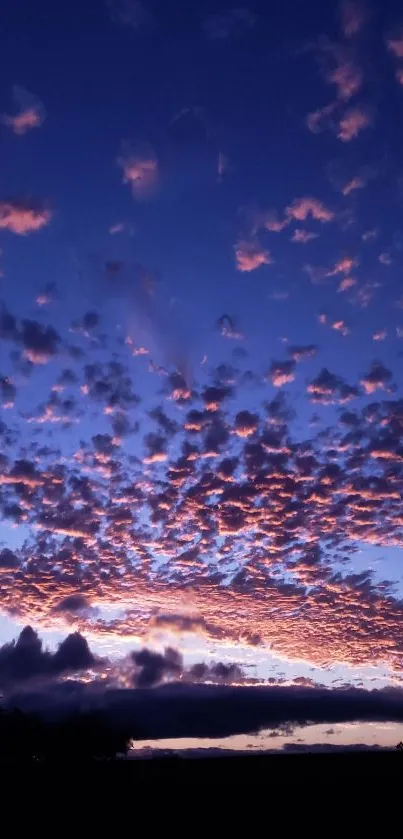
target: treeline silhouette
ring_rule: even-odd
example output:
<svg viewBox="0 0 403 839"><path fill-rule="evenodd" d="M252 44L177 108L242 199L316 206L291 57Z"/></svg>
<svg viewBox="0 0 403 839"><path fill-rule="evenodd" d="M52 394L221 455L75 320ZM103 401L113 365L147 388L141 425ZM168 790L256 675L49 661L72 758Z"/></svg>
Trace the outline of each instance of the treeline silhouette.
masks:
<svg viewBox="0 0 403 839"><path fill-rule="evenodd" d="M110 723L101 712L79 712L58 720L46 721L36 715L16 710L0 709L0 762L7 763L63 761L107 761L116 760L125 756L129 747L131 736L118 725Z"/></svg>

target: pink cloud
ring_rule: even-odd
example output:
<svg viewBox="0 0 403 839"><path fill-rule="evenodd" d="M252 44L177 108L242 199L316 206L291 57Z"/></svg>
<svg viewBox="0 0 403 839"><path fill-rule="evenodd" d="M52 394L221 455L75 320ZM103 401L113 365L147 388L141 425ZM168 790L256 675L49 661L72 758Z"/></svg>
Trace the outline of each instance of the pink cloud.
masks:
<svg viewBox="0 0 403 839"><path fill-rule="evenodd" d="M367 109L357 106L346 111L339 123L338 138L343 142L349 142L357 137L362 130L372 125L372 117L370 113Z"/></svg>
<svg viewBox="0 0 403 839"><path fill-rule="evenodd" d="M367 14L364 4L358 0L342 0L340 5L341 23L343 33L346 38L351 38L360 32L367 19Z"/></svg>
<svg viewBox="0 0 403 839"><path fill-rule="evenodd" d="M349 195L352 192L358 189L365 188L367 181L360 176L356 176L346 183L342 189L342 194L345 196Z"/></svg>
<svg viewBox="0 0 403 839"><path fill-rule="evenodd" d="M43 122L45 118L45 110L43 105L38 98L23 88L14 85L13 92L13 97L16 103L17 113L12 115L5 114L2 118L3 123L12 129L15 134L19 135L23 135L32 129L40 126Z"/></svg>
<svg viewBox="0 0 403 839"><path fill-rule="evenodd" d="M340 319L331 324L331 328L336 331L340 332L343 336L347 336L348 335L350 331L348 327L343 319Z"/></svg>
<svg viewBox="0 0 403 839"><path fill-rule="evenodd" d="M319 200L309 196L297 199L285 210L286 214L290 219L294 219L298 221L304 221L310 217L322 223L328 222L334 219L334 212L325 206L324 203Z"/></svg>
<svg viewBox="0 0 403 839"><path fill-rule="evenodd" d="M337 88L337 98L343 101L347 101L358 93L362 85L363 79L362 71L355 65L351 62L347 61L340 64L333 70L329 74L327 78L329 82L335 84Z"/></svg>
<svg viewBox="0 0 403 839"><path fill-rule="evenodd" d="M356 285L356 280L352 277L344 277L340 282L338 288L338 292L344 292L348 290L352 287Z"/></svg>
<svg viewBox="0 0 403 839"><path fill-rule="evenodd" d="M29 129L41 126L42 120L38 112L33 109L28 109L14 116L5 115L3 119L4 123L10 127L11 127L15 134L24 135Z"/></svg>
<svg viewBox="0 0 403 839"><path fill-rule="evenodd" d="M308 114L306 121L307 126L312 133L319 133L331 127L331 118L338 105L337 101L335 101L330 103L322 108Z"/></svg>
<svg viewBox="0 0 403 839"><path fill-rule="evenodd" d="M0 203L0 229L6 229L19 235L25 235L31 232L37 231L48 224L53 216L49 209L38 208L21 203L5 201Z"/></svg>
<svg viewBox="0 0 403 839"><path fill-rule="evenodd" d="M398 35L387 40L387 44L389 51L393 53L396 58L403 59L403 32Z"/></svg>
<svg viewBox="0 0 403 839"><path fill-rule="evenodd" d="M109 228L109 232L111 235L115 235L124 231L125 227L124 223L116 223Z"/></svg>
<svg viewBox="0 0 403 839"><path fill-rule="evenodd" d="M235 246L236 266L239 271L244 272L250 272L262 266L271 264L272 260L269 251L262 248L258 242L254 241L243 241Z"/></svg>
<svg viewBox="0 0 403 839"><path fill-rule="evenodd" d="M159 169L158 160L152 149L148 148L133 152L126 148L123 155L118 158L118 163L123 170L124 177L122 182L131 184L133 197L140 201L151 197L155 194L159 180Z"/></svg>
<svg viewBox="0 0 403 839"><path fill-rule="evenodd" d="M305 230L301 228L296 228L293 233L291 239L294 243L298 243L305 244L314 239L318 237L318 234Z"/></svg>
<svg viewBox="0 0 403 839"><path fill-rule="evenodd" d="M398 67L396 71L396 77L399 83L399 84L403 85L403 67Z"/></svg>
<svg viewBox="0 0 403 839"><path fill-rule="evenodd" d="M276 214L268 214L263 221L262 224L263 227L270 232L281 232L289 223L289 219L279 219Z"/></svg>
<svg viewBox="0 0 403 839"><path fill-rule="evenodd" d="M330 277L335 276L341 273L349 274L353 268L357 265L357 261L350 257L344 257L337 262L332 270L328 272L326 276Z"/></svg>

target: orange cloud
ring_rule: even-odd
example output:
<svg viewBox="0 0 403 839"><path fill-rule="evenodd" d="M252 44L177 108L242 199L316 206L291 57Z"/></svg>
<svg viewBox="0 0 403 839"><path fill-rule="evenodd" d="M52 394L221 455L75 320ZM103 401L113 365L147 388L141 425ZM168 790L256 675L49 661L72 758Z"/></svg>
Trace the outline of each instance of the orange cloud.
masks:
<svg viewBox="0 0 403 839"><path fill-rule="evenodd" d="M53 216L49 209L39 208L22 203L7 201L0 202L0 203L0 229L6 229L19 235L25 235L31 232L37 231L48 224Z"/></svg>
<svg viewBox="0 0 403 839"><path fill-rule="evenodd" d="M271 264L272 260L269 251L262 248L258 242L254 241L242 241L237 245L235 246L236 266L239 271L244 272L250 272L262 266Z"/></svg>

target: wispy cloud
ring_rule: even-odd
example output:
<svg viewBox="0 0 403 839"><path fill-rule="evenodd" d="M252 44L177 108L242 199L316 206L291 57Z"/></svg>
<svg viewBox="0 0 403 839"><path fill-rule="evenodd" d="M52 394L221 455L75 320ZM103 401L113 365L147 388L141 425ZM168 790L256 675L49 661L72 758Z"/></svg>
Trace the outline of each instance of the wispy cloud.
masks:
<svg viewBox="0 0 403 839"><path fill-rule="evenodd" d="M314 239L318 237L318 233L311 232L301 228L296 228L293 233L291 240L295 243L305 244Z"/></svg>
<svg viewBox="0 0 403 839"><path fill-rule="evenodd" d="M340 7L341 24L343 33L344 36L349 39L360 33L368 18L367 10L362 0L341 0Z"/></svg>
<svg viewBox="0 0 403 839"><path fill-rule="evenodd" d="M151 13L140 0L106 0L106 5L113 21L122 25L127 26L135 30L140 30L153 24L154 19Z"/></svg>
<svg viewBox="0 0 403 839"><path fill-rule="evenodd" d="M208 16L203 23L203 29L206 37L212 40L222 40L234 37L238 37L255 25L257 18L255 14L247 8L243 7L236 7L223 12L214 13Z"/></svg>
<svg viewBox="0 0 403 839"><path fill-rule="evenodd" d="M12 129L13 132L18 135L24 135L33 128L37 128L41 126L46 116L45 109L43 105L38 98L22 87L14 86L13 91L13 96L17 110L14 115L4 114L2 118L3 123Z"/></svg>
<svg viewBox="0 0 403 839"><path fill-rule="evenodd" d="M341 191L344 196L348 196L352 192L365 187L368 181L363 177L358 175L352 178L344 184Z"/></svg>
<svg viewBox="0 0 403 839"><path fill-rule="evenodd" d="M157 190L159 179L159 167L158 160L153 150L147 146L132 150L128 144L123 144L123 154L117 160L119 165L123 170L123 182L130 184L134 198L138 200L144 200L153 197Z"/></svg>

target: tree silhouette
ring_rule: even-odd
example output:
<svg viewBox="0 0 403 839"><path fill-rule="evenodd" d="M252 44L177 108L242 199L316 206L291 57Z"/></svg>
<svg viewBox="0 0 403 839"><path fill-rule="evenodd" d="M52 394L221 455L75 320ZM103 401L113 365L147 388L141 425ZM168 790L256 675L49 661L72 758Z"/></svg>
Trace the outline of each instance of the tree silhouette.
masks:
<svg viewBox="0 0 403 839"><path fill-rule="evenodd" d="M0 762L12 762L75 761L79 762L94 761L110 761L126 754L131 737L121 726L111 723L100 713L77 713L56 722L45 722L35 715L24 713L19 710L8 710L0 709Z"/></svg>

